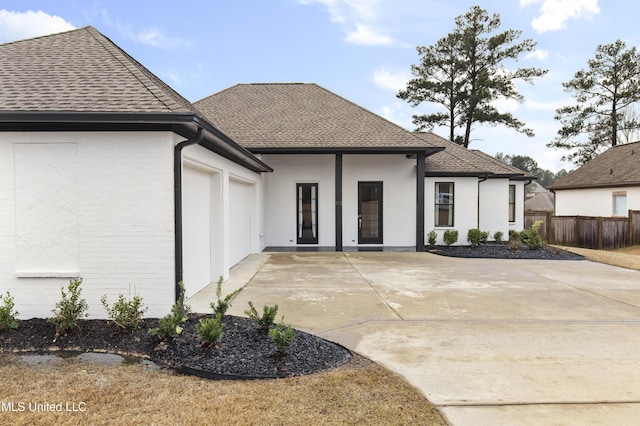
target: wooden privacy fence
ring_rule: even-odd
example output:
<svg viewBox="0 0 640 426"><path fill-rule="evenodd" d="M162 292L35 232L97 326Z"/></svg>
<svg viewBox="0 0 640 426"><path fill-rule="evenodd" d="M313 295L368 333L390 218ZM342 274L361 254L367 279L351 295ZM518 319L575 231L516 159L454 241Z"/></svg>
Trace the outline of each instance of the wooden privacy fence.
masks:
<svg viewBox="0 0 640 426"><path fill-rule="evenodd" d="M554 216L548 212L525 212L525 228L529 228L535 222L541 220L543 222L539 229L542 238L550 244L554 244L594 249L613 249L636 245L640 245L640 211L629 210L628 217L598 217L576 216Z"/></svg>

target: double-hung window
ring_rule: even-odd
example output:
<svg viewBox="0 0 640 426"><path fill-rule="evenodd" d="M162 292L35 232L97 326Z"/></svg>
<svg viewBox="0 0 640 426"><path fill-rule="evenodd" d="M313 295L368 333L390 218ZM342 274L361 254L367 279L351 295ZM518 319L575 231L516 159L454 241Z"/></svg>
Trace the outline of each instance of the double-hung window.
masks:
<svg viewBox="0 0 640 426"><path fill-rule="evenodd" d="M440 227L450 227L454 226L454 182L437 182L435 190L435 226Z"/></svg>
<svg viewBox="0 0 640 426"><path fill-rule="evenodd" d="M627 208L627 195L625 191L617 191L613 193L613 216L627 216L628 213Z"/></svg>
<svg viewBox="0 0 640 426"><path fill-rule="evenodd" d="M515 222L516 220L516 186L514 185L509 185L509 222Z"/></svg>

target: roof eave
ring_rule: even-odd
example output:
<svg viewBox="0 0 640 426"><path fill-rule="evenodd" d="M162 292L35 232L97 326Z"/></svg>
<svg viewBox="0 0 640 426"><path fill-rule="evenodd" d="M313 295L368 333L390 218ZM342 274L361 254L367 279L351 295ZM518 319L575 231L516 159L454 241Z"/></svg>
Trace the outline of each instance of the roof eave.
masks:
<svg viewBox="0 0 640 426"><path fill-rule="evenodd" d="M420 146L418 147L248 147L247 149L254 154L398 154L413 155L419 153L425 153L427 157L443 150L445 148L437 147L430 147Z"/></svg>
<svg viewBox="0 0 640 426"><path fill-rule="evenodd" d="M205 120L192 113L183 112L179 113L115 112L0 112L0 131L171 131L181 136L189 138L197 136L198 128L203 128L205 132L205 139L201 145L210 150L255 172L270 172L274 170Z"/></svg>
<svg viewBox="0 0 640 426"><path fill-rule="evenodd" d="M548 189L555 191L560 190L588 189L608 188L623 187L631 187L640 186L640 181L636 182L613 183L599 184L594 184L572 185L566 185L558 186L550 185Z"/></svg>

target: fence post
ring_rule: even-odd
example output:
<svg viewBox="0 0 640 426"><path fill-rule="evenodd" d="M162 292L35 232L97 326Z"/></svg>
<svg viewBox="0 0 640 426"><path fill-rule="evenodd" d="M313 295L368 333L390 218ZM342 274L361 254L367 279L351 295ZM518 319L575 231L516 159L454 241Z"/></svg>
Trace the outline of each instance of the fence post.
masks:
<svg viewBox="0 0 640 426"><path fill-rule="evenodd" d="M597 220L597 249L602 251L603 247L603 217L598 217Z"/></svg>
<svg viewBox="0 0 640 426"><path fill-rule="evenodd" d="M629 247L633 245L634 225L633 210L629 209L628 212L628 231L627 246Z"/></svg>
<svg viewBox="0 0 640 426"><path fill-rule="evenodd" d="M551 212L547 212L546 215L546 222L545 224L546 228L546 232L547 242L550 244L555 244L555 238L552 238L552 217L553 213Z"/></svg>

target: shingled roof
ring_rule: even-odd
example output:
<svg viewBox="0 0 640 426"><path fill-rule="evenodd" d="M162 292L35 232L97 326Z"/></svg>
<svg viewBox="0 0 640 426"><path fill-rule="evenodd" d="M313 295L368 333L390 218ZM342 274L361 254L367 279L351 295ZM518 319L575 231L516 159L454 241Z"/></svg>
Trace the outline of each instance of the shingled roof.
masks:
<svg viewBox="0 0 640 426"><path fill-rule="evenodd" d="M366 148L373 149L421 149L433 147L401 127L315 84L290 83L286 84L239 84L196 102L195 106L204 113L207 119L243 146L254 152L291 149L302 150Z"/></svg>
<svg viewBox="0 0 640 426"><path fill-rule="evenodd" d="M201 138L199 144L256 172L273 170L206 121L203 115L188 101L94 28L85 28L0 45L0 131L65 130L169 130L191 140Z"/></svg>
<svg viewBox="0 0 640 426"><path fill-rule="evenodd" d="M549 189L557 190L568 189L590 188L624 186L640 186L640 142L630 143L616 146L609 149L558 181L550 185Z"/></svg>
<svg viewBox="0 0 640 426"><path fill-rule="evenodd" d="M512 179L520 179L525 180L534 179L534 177L527 174L521 170L492 157L480 151L467 149L460 145L429 132L427 133L414 133L431 146L437 146L444 147L444 150L428 157L426 161L426 176L477 176L508 177Z"/></svg>
<svg viewBox="0 0 640 426"><path fill-rule="evenodd" d="M90 26L67 32L8 43L0 45L0 111L25 112L29 111L46 112L173 112L185 112L192 113L196 111L190 103L103 35Z"/></svg>

